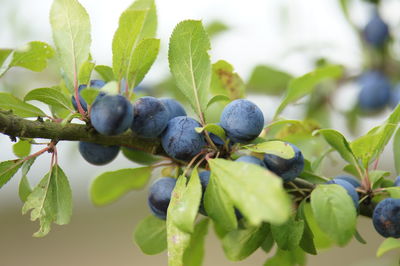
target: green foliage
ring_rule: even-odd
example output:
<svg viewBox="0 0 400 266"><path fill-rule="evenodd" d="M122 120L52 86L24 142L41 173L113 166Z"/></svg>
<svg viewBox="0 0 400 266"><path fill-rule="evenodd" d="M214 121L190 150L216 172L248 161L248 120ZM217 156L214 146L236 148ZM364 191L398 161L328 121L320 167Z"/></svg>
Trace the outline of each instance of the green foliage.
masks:
<svg viewBox="0 0 400 266"><path fill-rule="evenodd" d="M268 224L262 224L259 226L253 227L249 227L245 229L237 229L232 231L225 235L222 241L223 248L227 258L233 261L238 261L243 260L249 256L260 247L264 240L270 229Z"/></svg>
<svg viewBox="0 0 400 266"><path fill-rule="evenodd" d="M246 90L249 92L260 93L270 95L279 95L283 93L288 85L289 81L293 78L291 75L280 70L275 69L269 66L263 65L259 65L254 68L248 81L246 85Z"/></svg>
<svg viewBox="0 0 400 266"><path fill-rule="evenodd" d="M395 132L395 131L400 120L400 105L398 105L388 118L383 124L372 129L365 135L358 138L351 143L351 147L353 151L357 158L360 158L365 168L367 168L369 164L379 157L390 140Z"/></svg>
<svg viewBox="0 0 400 266"><path fill-rule="evenodd" d="M82 65L88 60L89 56L91 41L91 36L90 34L91 28L89 16L83 6L77 0L54 0L53 4L50 11L50 21L52 28L53 38L56 48L57 58L61 68L61 72L67 87L71 92L76 84L75 84L79 79L78 75Z"/></svg>
<svg viewBox="0 0 400 266"><path fill-rule="evenodd" d="M395 134L394 136L393 145L394 161L397 174L400 174L400 130L398 129Z"/></svg>
<svg viewBox="0 0 400 266"><path fill-rule="evenodd" d="M340 246L343 246L351 240L355 232L356 222L356 210L351 198L343 187L333 184L331 185L319 185L311 194L311 205L316 221L323 231L334 241Z"/></svg>
<svg viewBox="0 0 400 266"><path fill-rule="evenodd" d="M322 129L318 131L332 147L333 148L340 154L342 158L351 164L356 165L358 164L357 159L353 153L352 149L351 149L350 145L344 136L339 132L335 130L331 129Z"/></svg>
<svg viewBox="0 0 400 266"><path fill-rule="evenodd" d="M34 71L39 72L45 69L47 65L48 60L54 56L54 52L51 46L46 43L37 41L33 41L18 49L13 50L5 49L0 51L0 77L6 73L10 68L15 67L22 67Z"/></svg>
<svg viewBox="0 0 400 266"><path fill-rule="evenodd" d="M20 198L22 202L26 202L26 201L28 197L32 192L32 189L28 180L27 175L36 158L32 158L26 161L22 164L22 177L20 181L19 186L18 193Z"/></svg>
<svg viewBox="0 0 400 266"><path fill-rule="evenodd" d="M124 156L130 160L139 164L144 165L150 165L155 163L159 161L161 159L157 157L143 151L135 149L123 147L121 149Z"/></svg>
<svg viewBox="0 0 400 266"><path fill-rule="evenodd" d="M227 194L223 189L223 184L219 178L215 176L215 172L211 172L210 180L204 195L204 201L205 209L207 214L216 224L228 232L237 228L237 220L235 215L232 201L228 198Z"/></svg>
<svg viewBox="0 0 400 266"><path fill-rule="evenodd" d="M4 161L0 163L0 188L10 180L16 173L22 165L23 160L11 160L7 161Z"/></svg>
<svg viewBox="0 0 400 266"><path fill-rule="evenodd" d="M273 257L269 259L265 262L264 266L277 266L275 265L284 266L301 266L306 265L306 262L305 253L299 248L294 249L296 250L286 251L278 249Z"/></svg>
<svg viewBox="0 0 400 266"><path fill-rule="evenodd" d="M222 95L226 96L231 100L237 99L244 98L245 94L245 85L243 81L238 74L234 72L234 67L224 60L220 60L212 65L212 75L210 87L210 90L213 95Z"/></svg>
<svg viewBox="0 0 400 266"><path fill-rule="evenodd" d="M119 82L123 77L127 82L127 88L131 88L137 85L143 78L156 58L159 47L159 40L153 39L146 39L155 37L157 21L155 14L155 8L154 1L146 0L136 2L123 12L119 20L119 25L112 42L113 60L113 69L114 75Z"/></svg>
<svg viewBox="0 0 400 266"><path fill-rule="evenodd" d="M150 177L151 173L151 167L142 167L136 168L123 169L115 171L110 172L106 172L97 177L96 178L91 185L90 190L90 195L92 202L96 205L105 205L111 203L115 201L128 192L132 190L139 189L143 188L147 183Z"/></svg>
<svg viewBox="0 0 400 266"><path fill-rule="evenodd" d="M192 107L201 119L201 117L206 108L208 100L207 92L210 85L211 77L211 65L208 51L210 48L210 41L200 21L188 20L182 22L177 25L172 34L170 39L168 56L170 69L178 88L185 96Z"/></svg>
<svg viewBox="0 0 400 266"><path fill-rule="evenodd" d="M40 109L30 104L26 103L22 101L16 97L8 93L2 92L0 92L0 108L6 111L10 111L14 112L12 113L21 117L34 117L41 116L39 117L47 116Z"/></svg>
<svg viewBox="0 0 400 266"><path fill-rule="evenodd" d="M107 82L114 80L115 80L114 73L113 74L113 69L111 67L103 65L96 65L95 67L95 71L99 74L104 81Z"/></svg>
<svg viewBox="0 0 400 266"><path fill-rule="evenodd" d="M22 213L24 214L31 210L31 220L34 221L39 219L40 223L40 229L33 236L38 237L42 237L48 234L50 230L52 221L53 222L59 225L69 224L72 213L72 195L70 186L67 178L61 168L56 163L33 190L31 194L28 197L22 209Z"/></svg>
<svg viewBox="0 0 400 266"><path fill-rule="evenodd" d="M81 84L90 84L90 78L93 71L95 67L95 63L90 60L86 60L81 66L79 70L78 79L78 83Z"/></svg>
<svg viewBox="0 0 400 266"><path fill-rule="evenodd" d="M304 229L304 220L295 220L294 218L290 218L287 222L281 225L272 225L271 230L273 237L277 244L279 249L284 250L292 250L298 247L303 235Z"/></svg>
<svg viewBox="0 0 400 266"><path fill-rule="evenodd" d="M142 252L146 254L151 255L157 254L163 252L167 247L167 240L166 225L165 221L159 219L153 216L148 216L139 223L136 227L134 232L133 237L134 242L138 245Z"/></svg>
<svg viewBox="0 0 400 266"><path fill-rule="evenodd" d="M219 137L223 140L227 139L226 138L226 136L225 132L222 127L216 124L208 124L201 128L195 128L196 132L200 133L204 131L206 131L210 133L212 133Z"/></svg>
<svg viewBox="0 0 400 266"><path fill-rule="evenodd" d="M195 225L194 231L191 237L191 239L189 245L185 251L184 253L183 260L183 265L197 266L201 266L202 264L205 251L204 248L205 242L205 238L208 232L209 219L203 219Z"/></svg>
<svg viewBox="0 0 400 266"><path fill-rule="evenodd" d="M223 184L222 188L228 196L232 202L248 220L250 224L257 226L263 222L270 222L274 224L282 224L289 218L290 212L290 201L282 186L282 180L278 178L270 172L264 170L260 167L252 164L240 162L234 162L222 159L213 159L208 161L212 172L218 180L219 184Z"/></svg>
<svg viewBox="0 0 400 266"><path fill-rule="evenodd" d="M181 176L178 180L175 189L173 190L171 200L168 208L167 215L167 235L168 257L168 266L183 266L183 262L184 254L186 249L189 245L191 240L191 234L181 230L179 225L176 224L174 217L176 213L180 209L176 207L182 200L183 192L186 181L185 177Z"/></svg>
<svg viewBox="0 0 400 266"><path fill-rule="evenodd" d="M336 65L329 66L325 66L317 69L298 78L292 79L288 86L286 93L281 103L276 111L275 116L276 117L281 113L288 104L295 101L312 92L316 86L323 81L328 79L341 77L343 72L343 67Z"/></svg>
<svg viewBox="0 0 400 266"><path fill-rule="evenodd" d="M269 142L264 142L253 145L244 146L244 148L254 152L272 154L280 157L286 159L290 159L294 157L294 151L292 147L288 144L284 142L280 141L267 141Z"/></svg>
<svg viewBox="0 0 400 266"><path fill-rule="evenodd" d="M302 201L299 207L298 206L297 217L295 218L299 219L304 222L304 228L302 236L299 245L304 251L308 253L313 255L317 255L317 250L314 241L314 234L311 228L308 220L306 216L305 209L306 205L305 201Z"/></svg>
<svg viewBox="0 0 400 266"><path fill-rule="evenodd" d="M217 20L216 20L206 25L206 31L208 35L212 38L220 34L229 30L229 26L224 23L224 22Z"/></svg>
<svg viewBox="0 0 400 266"><path fill-rule="evenodd" d="M34 100L42 102L52 107L65 109L70 111L72 112L73 110L71 102L71 99L69 98L64 94L58 90L53 88L40 88L29 91L26 95L25 94L24 101L30 101Z"/></svg>
<svg viewBox="0 0 400 266"><path fill-rule="evenodd" d="M181 230L188 233L192 233L194 229L194 224L198 211L198 206L200 205L201 195L202 194L200 181L198 176L197 169L194 169L188 183L186 187L186 177L182 175L178 179L175 188L173 192L172 197L176 196L178 198L175 203L175 205L170 207L170 211L175 214L171 218L173 223Z"/></svg>
<svg viewBox="0 0 400 266"><path fill-rule="evenodd" d="M143 79L146 73L147 73L154 62L158 54L160 43L160 39L148 38L150 39L145 39L140 42L137 46L132 55L132 59L129 65L127 72L128 79L128 83L130 87L136 87Z"/></svg>
<svg viewBox="0 0 400 266"><path fill-rule="evenodd" d="M394 249L399 249L400 247L400 241L399 239L391 238L387 238L382 242L377 251L377 257L381 257L384 254Z"/></svg>
<svg viewBox="0 0 400 266"><path fill-rule="evenodd" d="M5 70L7 67L4 67L3 64L6 60L9 61L11 61L9 60L11 59L7 60L9 55L14 51L11 49L0 49L0 66L2 66L0 72L0 73L5 72ZM8 61L7 65L8 67L9 62Z"/></svg>
<svg viewBox="0 0 400 266"><path fill-rule="evenodd" d="M20 158L21 158L25 157L29 155L31 150L31 146L30 142L26 140L22 140L20 139L17 143L13 145L13 151L16 156Z"/></svg>
<svg viewBox="0 0 400 266"><path fill-rule="evenodd" d="M89 87L88 89L88 87L81 90L80 94L84 100L85 100L88 105L92 105L96 98L100 92L98 89L94 89Z"/></svg>

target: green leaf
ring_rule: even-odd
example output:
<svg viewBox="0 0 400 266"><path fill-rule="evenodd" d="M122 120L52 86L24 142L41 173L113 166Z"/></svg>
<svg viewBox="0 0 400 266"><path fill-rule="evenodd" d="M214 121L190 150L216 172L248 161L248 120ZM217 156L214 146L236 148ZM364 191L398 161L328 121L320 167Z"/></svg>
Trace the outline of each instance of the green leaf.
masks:
<svg viewBox="0 0 400 266"><path fill-rule="evenodd" d="M372 162L377 159L384 149L393 135L395 131L400 120L400 105L398 105L389 117L383 124L372 129L365 135L358 138L351 143L351 147L356 157L361 159L365 168Z"/></svg>
<svg viewBox="0 0 400 266"><path fill-rule="evenodd" d="M245 97L245 85L243 81L239 75L235 72L233 66L224 60L220 60L212 65L212 75L210 87L210 90L213 95L223 95L227 96L231 100L239 99Z"/></svg>
<svg viewBox="0 0 400 266"><path fill-rule="evenodd" d="M278 249L277 250L275 255L267 260L264 265L265 266L302 266L306 265L306 257L304 251L299 248L290 251L286 251Z"/></svg>
<svg viewBox="0 0 400 266"><path fill-rule="evenodd" d="M26 140L22 140L20 139L17 143L13 145L13 151L16 156L20 158L21 158L25 157L29 155L31 150L31 146L30 142Z"/></svg>
<svg viewBox="0 0 400 266"><path fill-rule="evenodd" d="M52 29L54 43L55 43L57 53L57 57L61 68L61 72L67 87L71 92L73 90L75 81L78 82L79 78L79 72L83 64L88 60L89 56L91 42L91 38L90 34L91 28L89 16L83 6L76 0L54 0L50 12L50 21Z"/></svg>
<svg viewBox="0 0 400 266"><path fill-rule="evenodd" d="M69 223L72 212L72 195L68 180L63 171L58 165L54 165L50 171L44 177L28 197L22 209L22 213L24 214L31 210L31 220L34 221L38 219L40 220L40 229L33 236L38 237L42 237L48 234L52 222L61 225Z"/></svg>
<svg viewBox="0 0 400 266"><path fill-rule="evenodd" d="M385 239L378 248L376 255L377 257L381 257L384 254L391 250L400 248L400 239L397 239L389 237L390 238Z"/></svg>
<svg viewBox="0 0 400 266"><path fill-rule="evenodd" d="M266 237L261 245L261 247L265 253L269 253L273 247L274 243L274 238L273 240L272 232L269 231L267 235L266 236Z"/></svg>
<svg viewBox="0 0 400 266"><path fill-rule="evenodd" d="M81 97L85 100L88 105L92 105L95 100L100 92L100 90L98 89L87 87L80 91L80 93Z"/></svg>
<svg viewBox="0 0 400 266"><path fill-rule="evenodd" d="M205 238L208 232L208 229L209 219L204 219L197 223L194 229L194 231L191 237L190 243L187 249L185 250L183 258L183 265L188 266L201 266L203 261L205 250L204 252Z"/></svg>
<svg viewBox="0 0 400 266"><path fill-rule="evenodd" d="M16 173L22 165L23 160L11 160L7 161L4 161L0 163L0 188L10 180Z"/></svg>
<svg viewBox="0 0 400 266"><path fill-rule="evenodd" d="M195 129L197 133L201 133L204 131L206 131L214 134L219 137L223 140L227 139L226 138L226 135L224 129L220 126L216 124L207 124L206 126L202 127L195 128Z"/></svg>
<svg viewBox="0 0 400 266"><path fill-rule="evenodd" d="M9 62L6 64L7 66L3 67L3 63L8 59L9 60L7 61L11 61L11 57L10 59L9 56L13 51L12 49L0 49L0 72L1 74L4 70L4 68L7 69L7 68L9 64Z"/></svg>
<svg viewBox="0 0 400 266"><path fill-rule="evenodd" d="M273 224L281 224L287 221L290 215L291 209L291 203L288 196L284 190L282 184L282 179L276 176L270 172L256 165L242 162L234 162L222 159L213 159L208 161L211 169L211 173L217 178L219 183L223 184L222 188L226 193L234 204L247 219L251 224L256 226L261 224L261 222L270 222Z"/></svg>
<svg viewBox="0 0 400 266"><path fill-rule="evenodd" d="M395 134L393 142L393 148L394 158L394 162L396 170L397 175L399 175L400 173L400 129L398 129Z"/></svg>
<svg viewBox="0 0 400 266"><path fill-rule="evenodd" d="M95 67L95 63L90 60L86 60L80 67L78 76L79 78L78 83L81 84L89 84L90 82L91 75Z"/></svg>
<svg viewBox="0 0 400 266"><path fill-rule="evenodd" d="M182 194L181 192L185 185L186 180L184 176L180 176L183 177L178 180L172 194L171 200L167 212L167 235L168 257L168 266L183 266L184 253L187 247L189 246L191 238L191 234L185 232L179 229L174 220L175 212L180 210L176 207L182 199Z"/></svg>
<svg viewBox="0 0 400 266"><path fill-rule="evenodd" d="M222 95L217 95L213 97L212 97L207 104L207 109L212 105L215 103L222 102L228 104L230 102L230 98L228 96Z"/></svg>
<svg viewBox="0 0 400 266"><path fill-rule="evenodd" d="M99 74L104 81L107 82L111 81L116 80L114 76L113 69L111 67L104 65L96 65L95 67L95 71Z"/></svg>
<svg viewBox="0 0 400 266"><path fill-rule="evenodd" d="M400 196L400 187L387 187L389 188L385 188L385 192L386 190L390 195L390 197L394 198L398 198L399 200Z"/></svg>
<svg viewBox="0 0 400 266"><path fill-rule="evenodd" d="M316 174L311 171L307 170L303 170L299 177L300 178L308 181L314 184L320 184L324 183L329 180L328 179L322 176L320 176Z"/></svg>
<svg viewBox="0 0 400 266"><path fill-rule="evenodd" d="M272 154L280 157L286 159L290 159L294 157L294 151L292 147L287 143L282 141L266 141L268 142L263 142L258 144L252 145L243 146L243 148L245 148L254 152Z"/></svg>
<svg viewBox="0 0 400 266"><path fill-rule="evenodd" d="M132 148L122 147L122 149L121 149L124 156L130 160L139 164L146 165L150 165L156 162L160 161L160 158L151 154L145 152L140 150L134 149Z"/></svg>
<svg viewBox="0 0 400 266"><path fill-rule="evenodd" d="M288 104L295 101L312 92L317 85L322 82L328 79L335 79L341 77L343 73L343 67L338 65L327 65L319 68L298 78L292 79L288 86L288 89L284 98L280 105L276 110L275 117L277 117L284 109Z"/></svg>
<svg viewBox="0 0 400 266"><path fill-rule="evenodd" d="M139 41L140 36L148 10L132 10L128 9L122 13L119 20L119 25L117 30L114 36L112 45L113 57L113 66L114 76L119 80L127 76L128 65L131 63L128 61L132 59L131 54L133 54L135 47Z"/></svg>
<svg viewBox="0 0 400 266"><path fill-rule="evenodd" d="M21 67L37 72L41 71L47 67L47 61L54 56L54 52L50 45L46 43L37 41L33 41L28 43L24 46L20 48L13 51L7 50L0 55L0 77L6 73L6 71L12 67Z"/></svg>
<svg viewBox="0 0 400 266"><path fill-rule="evenodd" d="M49 105L53 107L66 109L72 111L73 111L73 109L71 103L71 99L69 98L59 90L57 90L53 88L40 88L29 91L24 98L24 101L29 101L34 100L42 102Z"/></svg>
<svg viewBox="0 0 400 266"><path fill-rule="evenodd" d="M154 0L136 0L129 8L129 9L134 10L149 10L149 11L144 22L144 23L141 35L142 38L151 38L155 37L157 29L157 16L155 2Z"/></svg>
<svg viewBox="0 0 400 266"><path fill-rule="evenodd" d="M137 46L134 50L131 56L130 62L127 75L128 77L128 83L130 88L136 87L143 79L151 67L157 57L159 51L160 43L159 39L150 38L148 39L143 39Z"/></svg>
<svg viewBox="0 0 400 266"><path fill-rule="evenodd" d="M254 68L252 72L249 80L247 83L246 90L249 92L261 93L271 95L279 95L284 92L287 87L289 82L293 78L290 74L265 65L259 65Z"/></svg>
<svg viewBox="0 0 400 266"><path fill-rule="evenodd" d="M299 245L304 251L308 253L313 255L317 255L317 252L314 241L314 235L310 227L308 219L307 219L305 210L306 204L306 200L303 200L298 208L296 217L304 221L304 229Z"/></svg>
<svg viewBox="0 0 400 266"><path fill-rule="evenodd" d="M174 191L172 192L172 196L177 198L174 206L169 208L176 208L170 211L175 214L170 218L180 230L189 233L193 232L195 220L197 215L200 202L202 196L202 192L200 180L198 174L197 169L193 169L192 173L189 181L186 187L186 177L182 175L178 178Z"/></svg>
<svg viewBox="0 0 400 266"><path fill-rule="evenodd" d="M128 192L132 190L142 189L147 183L150 177L152 168L148 167L141 167L139 168L135 168L123 169L115 171L110 172L106 172L97 177L92 183L90 189L90 193L91 199L94 204L99 206L108 204L115 201Z"/></svg>
<svg viewBox="0 0 400 266"><path fill-rule="evenodd" d="M356 240L362 244L367 244L367 242L365 240L358 231L359 230L356 230L354 236Z"/></svg>
<svg viewBox="0 0 400 266"><path fill-rule="evenodd" d="M346 245L352 238L354 234L356 225L356 210L351 198L343 187L333 184L328 185L318 185L311 194L311 206L316 220L321 229L333 240L340 246Z"/></svg>
<svg viewBox="0 0 400 266"><path fill-rule="evenodd" d="M120 80L123 78L128 81L127 86L130 88L135 87L130 83L138 84L143 78L154 61L157 55L159 44L157 40L139 42L144 39L154 38L157 28L157 20L156 7L153 0L137 0L126 10L122 14L119 20L119 25L117 30L114 35L112 46L113 54L113 67L115 79ZM149 48L145 46L149 44Z"/></svg>
<svg viewBox="0 0 400 266"><path fill-rule="evenodd" d="M119 86L117 81L111 81L107 83L99 90L106 93L107 94L112 94L114 95L119 94Z"/></svg>
<svg viewBox="0 0 400 266"><path fill-rule="evenodd" d="M333 242L330 238L319 226L316 221L314 213L312 211L311 204L303 201L301 205L302 205L302 217L304 217L304 219L310 230L314 238L313 240L315 249L324 249L328 248L332 246ZM301 242L301 247L305 250L304 246ZM314 253L308 252L312 254Z"/></svg>
<svg viewBox="0 0 400 266"><path fill-rule="evenodd" d="M217 226L227 231L233 230L237 228L237 220L235 214L233 205L231 201L223 189L223 183L220 182L220 179L215 176L213 172L211 172L211 176L204 195L204 206L207 214L214 222Z"/></svg>
<svg viewBox="0 0 400 266"><path fill-rule="evenodd" d="M222 238L222 243L225 254L229 260L236 261L244 260L246 258L256 251L261 245L265 239L270 229L268 224L264 223L257 227L251 227L244 229L237 229L230 232Z"/></svg>
<svg viewBox="0 0 400 266"><path fill-rule="evenodd" d="M390 176L390 172L379 170L374 170L369 172L369 178L373 189L379 188L384 178L384 177L388 177Z"/></svg>
<svg viewBox="0 0 400 266"><path fill-rule="evenodd" d="M292 216L287 222L281 225L271 225L271 229L273 237L277 244L279 249L286 250L292 250L298 247L303 235L304 229L304 221L300 220L296 221Z"/></svg>
<svg viewBox="0 0 400 266"><path fill-rule="evenodd" d="M28 197L32 192L32 191L31 187L27 178L27 173L28 173L36 158L35 157L25 161L22 165L22 176L21 180L19 184L19 189L18 193L20 198L22 202L26 202L26 201Z"/></svg>
<svg viewBox="0 0 400 266"><path fill-rule="evenodd" d="M165 221L155 217L151 215L142 220L136 227L133 234L133 238L134 242L138 245L142 252L148 255L154 255L163 252L167 247L167 240L166 225Z"/></svg>
<svg viewBox="0 0 400 266"><path fill-rule="evenodd" d="M333 148L337 151L338 151L342 158L351 164L356 165L358 164L357 160L350 147L350 145L344 136L339 132L335 130L331 129L322 129L316 132L320 134L321 134L330 145Z"/></svg>
<svg viewBox="0 0 400 266"><path fill-rule="evenodd" d="M351 17L349 11L348 2L350 1L346 0L339 0L340 6L343 13L346 18L349 22L350 24L351 20Z"/></svg>
<svg viewBox="0 0 400 266"><path fill-rule="evenodd" d="M209 39L202 25L201 21L187 20L178 24L171 35L169 46L169 54L168 54L170 70L180 91L184 94L188 101L201 119L202 115L206 108L208 97L207 93L210 85L211 77L211 65L208 51L210 48L210 44Z"/></svg>
<svg viewBox="0 0 400 266"><path fill-rule="evenodd" d="M218 35L229 30L229 28L225 23L221 21L216 20L209 23L205 26L205 29L210 38L216 37Z"/></svg>
<svg viewBox="0 0 400 266"><path fill-rule="evenodd" d="M21 117L35 117L40 116L42 117L47 116L40 109L30 104L24 102L9 93L1 92L0 93L0 109L6 110L6 111L10 110L14 113L13 114L17 115Z"/></svg>

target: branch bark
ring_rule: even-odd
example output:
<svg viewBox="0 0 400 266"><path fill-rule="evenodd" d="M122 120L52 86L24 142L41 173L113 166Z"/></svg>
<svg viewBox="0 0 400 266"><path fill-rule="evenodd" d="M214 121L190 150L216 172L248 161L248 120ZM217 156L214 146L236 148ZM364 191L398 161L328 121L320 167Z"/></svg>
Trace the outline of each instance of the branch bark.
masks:
<svg viewBox="0 0 400 266"><path fill-rule="evenodd" d="M133 135L130 131L117 136L105 136L98 133L91 126L80 124L75 124L71 123L64 126L59 123L48 121L43 121L39 119L35 121L25 119L14 115L10 112L0 110L0 132L13 138L19 137L26 138L39 138L57 141L83 141L107 145L116 145L134 148L153 154L158 155L165 156L165 154L158 139L144 139ZM363 202L360 207L360 214L371 218L374 205L369 202ZM296 180L296 183L299 187L314 188L313 184L308 184L304 182L297 182L302 180Z"/></svg>
<svg viewBox="0 0 400 266"><path fill-rule="evenodd" d="M19 137L26 138L36 138L47 139L57 141L83 141L107 145L118 145L138 149L152 154L161 155L165 155L158 139L146 139L135 136L130 131L117 136L105 136L98 133L91 126L87 125L70 123L63 126L62 124L49 121L44 121L40 119L34 121L22 118L18 116L14 115L10 112L0 110L0 132L13 138Z"/></svg>

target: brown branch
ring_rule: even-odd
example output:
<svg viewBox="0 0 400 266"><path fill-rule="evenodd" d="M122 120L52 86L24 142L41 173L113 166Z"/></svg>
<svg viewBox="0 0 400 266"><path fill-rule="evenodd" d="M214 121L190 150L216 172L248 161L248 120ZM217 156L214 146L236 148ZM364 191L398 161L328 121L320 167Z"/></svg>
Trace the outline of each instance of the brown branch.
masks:
<svg viewBox="0 0 400 266"><path fill-rule="evenodd" d="M145 139L135 136L129 131L123 134L116 136L105 136L98 133L91 126L80 124L74 124L72 123L64 125L49 121L44 121L41 119L34 121L25 119L15 115L10 112L0 110L0 132L13 138L17 137L28 138L36 138L47 139L57 141L83 141L107 145L116 145L134 148L150 153L160 155L165 155L158 139Z"/></svg>

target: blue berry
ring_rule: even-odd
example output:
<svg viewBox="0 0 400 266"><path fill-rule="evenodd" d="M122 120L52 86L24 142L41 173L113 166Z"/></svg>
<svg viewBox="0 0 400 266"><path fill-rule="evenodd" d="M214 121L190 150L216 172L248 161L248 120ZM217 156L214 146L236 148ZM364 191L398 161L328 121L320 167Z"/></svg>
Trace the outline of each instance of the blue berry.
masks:
<svg viewBox="0 0 400 266"><path fill-rule="evenodd" d="M239 99L233 101L226 106L223 111L221 117L220 122L222 127L225 131L229 139L231 139L233 142L244 143L251 141L258 137L262 130L264 125L264 118L262 113L260 109L253 103L247 100L243 99Z"/></svg>
<svg viewBox="0 0 400 266"><path fill-rule="evenodd" d="M79 151L83 158L88 162L95 165L102 165L106 164L110 162L116 158L119 152L120 148L119 146L107 146L94 143L92 143L80 141L79 144Z"/></svg>

